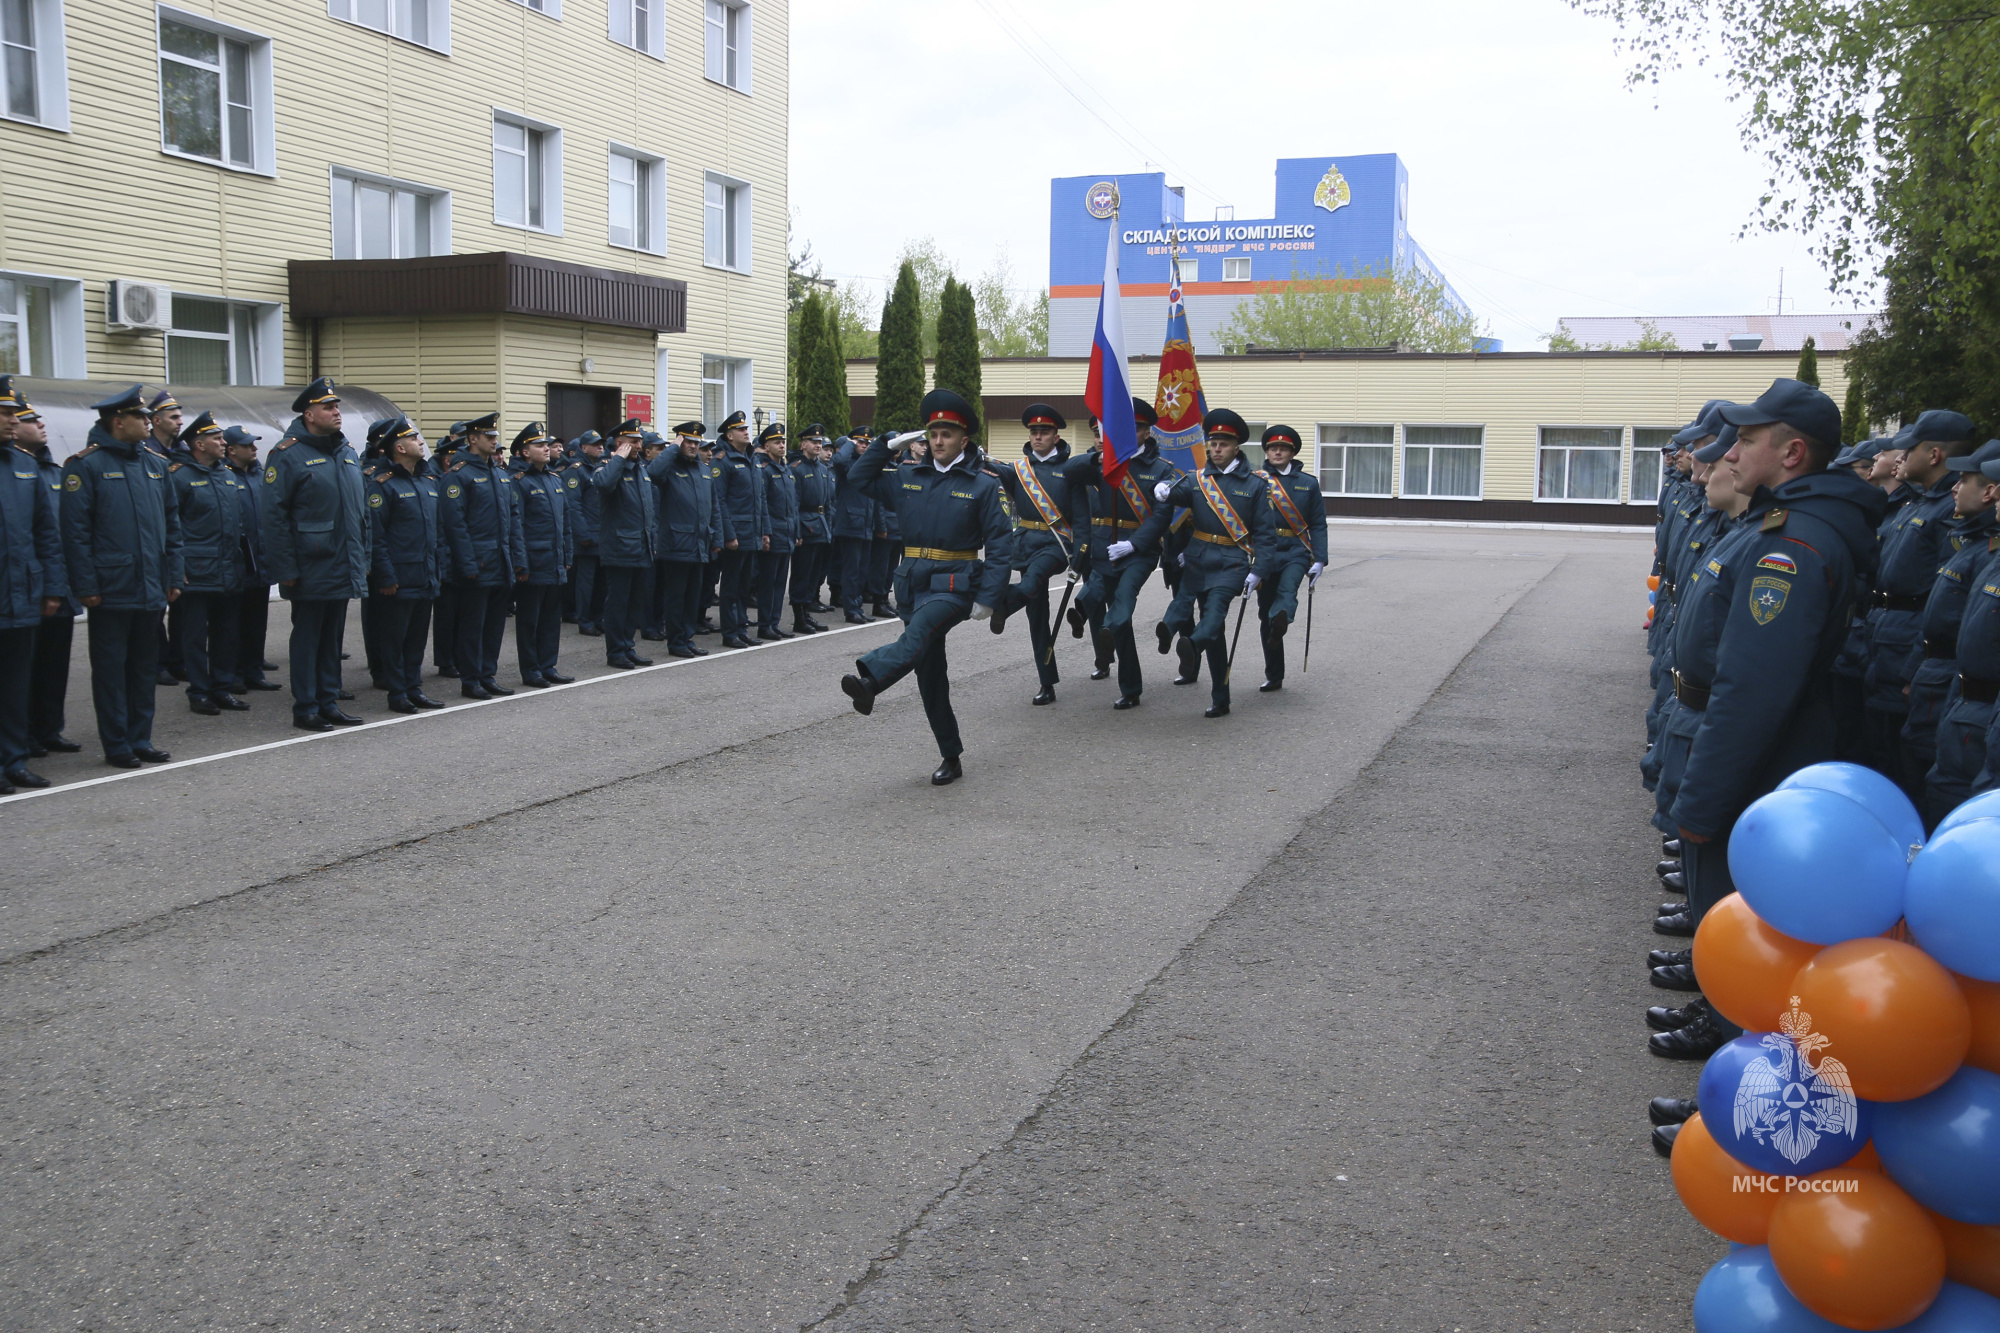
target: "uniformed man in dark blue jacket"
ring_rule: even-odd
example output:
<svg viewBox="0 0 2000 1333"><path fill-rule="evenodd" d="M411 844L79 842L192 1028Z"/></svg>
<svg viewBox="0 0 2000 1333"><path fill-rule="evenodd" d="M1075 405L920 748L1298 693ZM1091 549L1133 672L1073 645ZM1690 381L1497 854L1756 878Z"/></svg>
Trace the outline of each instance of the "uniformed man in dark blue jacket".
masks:
<svg viewBox="0 0 2000 1333"><path fill-rule="evenodd" d="M456 679L460 674L456 660L459 591L448 561L441 575L440 591L432 607L433 660L439 676ZM440 499L442 495L443 480L464 447L467 430L475 428L492 431L497 441L498 412L474 419L454 422L440 441L427 465L429 472L440 480Z"/></svg>
<svg viewBox="0 0 2000 1333"><path fill-rule="evenodd" d="M432 606L451 563L440 512L441 485L426 467L425 444L419 429L405 417L392 418L382 433L381 465L368 478L367 495L372 529L370 590L380 602L380 622L389 710L403 714L446 707L422 690L422 668Z"/></svg>
<svg viewBox="0 0 2000 1333"><path fill-rule="evenodd" d="M1260 473L1269 488L1276 538L1257 591L1266 678L1259 691L1268 692L1282 688L1285 672L1284 636L1299 614L1299 590L1302 582L1309 590L1323 571L1328 557L1326 511L1318 476L1296 462L1302 445L1298 432L1289 426L1272 425L1262 433L1266 466Z"/></svg>
<svg viewBox="0 0 2000 1333"><path fill-rule="evenodd" d="M237 595L237 658L232 677L242 691L278 691L284 686L268 679L266 672L276 667L265 659L272 580L263 557L260 504L262 497L261 470L258 449L260 437L237 425L224 431L225 461L239 481L237 496L242 507L243 552L245 579L243 588Z"/></svg>
<svg viewBox="0 0 2000 1333"><path fill-rule="evenodd" d="M498 429L468 428L465 447L442 478L441 518L451 556L452 576L459 590L456 657L464 697L480 699L513 694L513 689L496 683L498 658L516 585L528 578L519 501L499 452ZM523 438L541 435L540 423L532 423L520 433Z"/></svg>
<svg viewBox="0 0 2000 1333"><path fill-rule="evenodd" d="M183 452L168 468L180 514L186 583L177 605L181 612L181 641L191 712L212 716L224 711L245 711L250 706L230 693L237 655L237 609L245 577L242 528L243 516L238 475L222 462L224 428L206 410L184 429L178 442Z"/></svg>
<svg viewBox="0 0 2000 1333"><path fill-rule="evenodd" d="M13 388L10 376L0 376L0 455L9 464L0 475L0 796L24 787L45 788L51 783L25 766L32 747L31 698L36 636L44 620L59 614L68 596L56 501L32 455L11 447L19 429L19 418L33 409Z"/></svg>
<svg viewBox="0 0 2000 1333"><path fill-rule="evenodd" d="M1867 625L1870 650L1865 717L1869 763L1901 785L1914 801L1921 798L1924 771L1904 762L1901 733L1909 711L1909 687L1922 660L1921 622L1924 605L1946 552L1947 526L1952 515L1954 474L1945 469L1947 456L1970 451L1973 445L1971 420L1953 411L1926 411L1895 437L1895 447L1904 451L1897 474L1915 497L1884 522L1880 530L1880 561Z"/></svg>
<svg viewBox="0 0 2000 1333"><path fill-rule="evenodd" d="M1864 736L1866 725L1866 679L1869 662L1867 606L1858 606L1843 648L1831 670L1837 723L1836 758L1842 761L1860 763L1868 757ZM1885 441L1875 437L1857 443L1836 456L1835 467L1846 466L1860 479L1886 489L1886 484L1872 481L1873 466Z"/></svg>
<svg viewBox="0 0 2000 1333"><path fill-rule="evenodd" d="M1214 409L1204 418L1208 463L1200 472L1154 483L1152 496L1156 506L1131 541L1138 550L1157 549L1168 529L1172 507L1190 510L1194 529L1184 564L1183 598L1194 603L1165 626L1207 655L1211 679L1211 704L1203 716L1216 719L1230 713L1228 609L1235 596L1253 593L1263 578L1277 540L1268 483L1250 468L1239 450L1249 429L1240 416L1229 409Z"/></svg>
<svg viewBox="0 0 2000 1333"><path fill-rule="evenodd" d="M672 656L687 659L708 655L694 643L700 612L704 567L721 546L714 500L714 467L701 450L702 423L692 420L675 427L676 442L649 465L646 471L657 491L658 556L655 594L656 622Z"/></svg>
<svg viewBox="0 0 2000 1333"><path fill-rule="evenodd" d="M573 518L563 477L549 470L548 463L560 444L535 424L533 436L524 431L513 450L521 466L512 473L526 558L526 578L517 585L515 606L517 655L523 683L536 689L573 682L574 678L559 671L562 589L574 559Z"/></svg>
<svg viewBox="0 0 2000 1333"><path fill-rule="evenodd" d="M814 619L814 613L831 609L820 600L819 591L826 578L832 551L832 511L836 496L836 483L821 423L811 423L799 442L799 458L790 464L799 501L799 537L792 561L788 596L793 612L793 633L800 634L822 632L828 627Z"/></svg>
<svg viewBox="0 0 2000 1333"><path fill-rule="evenodd" d="M647 609L647 587L658 549L656 492L641 453L643 429L637 419L628 419L611 431L612 453L592 479L600 498L599 550L600 572L605 582L604 634L608 665L629 670L652 662L636 653L636 638Z"/></svg>
<svg viewBox="0 0 2000 1333"><path fill-rule="evenodd" d="M571 441L574 457L562 474L567 494L571 501L576 554L569 585L569 618L578 625L580 634L593 637L601 635L603 591L598 572L598 531L601 499L592 481L604 458L604 438L593 429Z"/></svg>
<svg viewBox="0 0 2000 1333"><path fill-rule="evenodd" d="M770 642L793 637L781 624L792 556L798 540L799 528L797 481L790 471L785 427L780 423L771 423L758 436L757 470L763 486L768 528L767 546L758 559L755 587L759 618L758 639Z"/></svg>
<svg viewBox="0 0 2000 1333"><path fill-rule="evenodd" d="M846 624L872 623L864 604L870 548L878 522L876 515L878 507L867 493L847 480L853 462L872 444L873 432L869 426L854 426L849 435L836 443L831 458L836 488L833 519L834 551L830 575L835 604L842 612Z"/></svg>
<svg viewBox="0 0 2000 1333"><path fill-rule="evenodd" d="M1053 653L1055 626L1051 625L1050 584L1058 575L1077 579L1078 543L1088 535L1089 489L1066 474L1072 451L1060 434L1068 425L1062 413L1047 403L1034 403L1025 408L1020 419L1029 434L1020 458L1009 464L993 464L1007 494L1014 523L1012 569L1020 577L1009 586L993 623L997 633L1006 613L1024 608L1040 687L1030 704L1041 706L1055 703L1060 674Z"/></svg>
<svg viewBox="0 0 2000 1333"><path fill-rule="evenodd" d="M39 758L51 753L75 753L83 747L64 735L67 687L70 673L75 618L80 608L72 597L64 596L36 630L29 705L29 757ZM12 397L21 404L15 414L14 448L38 470L49 492L52 513L59 513L62 488L62 466L50 454L46 424L38 410L15 390L0 391L0 397ZM60 530L55 554L60 559ZM11 382L3 376L0 383Z"/></svg>
<svg viewBox="0 0 2000 1333"><path fill-rule="evenodd" d="M1913 769L1924 766L1924 795L1918 805L1929 830L1972 794L1972 786L1983 764L1985 731L1990 721L1991 703L1964 710L1960 645L1967 620L1977 604L1994 600L1985 590L1997 568L1994 554L2000 551L2000 519L1994 510L2000 491L1981 471L1989 463L2000 469L2000 440L1990 440L1973 452L1948 459L1947 466L1954 479L1954 513L1947 525L1947 554L1924 608L1922 627L1923 659L1911 684L1909 714L1903 735L1905 758ZM1986 642L1973 643L1976 666L1972 676L2000 675L1978 656L1992 651ZM1992 637L1999 628L1975 624L1972 638ZM1967 728L1976 719L1976 732Z"/></svg>
<svg viewBox="0 0 2000 1333"><path fill-rule="evenodd" d="M716 501L726 517L726 538L720 558L719 623L724 647L743 648L754 646L748 636L748 610L754 596L755 574L760 554L769 549L770 536L765 494L752 452L749 424L740 410L726 418L718 429L723 447L718 451L721 479Z"/></svg>
<svg viewBox="0 0 2000 1333"><path fill-rule="evenodd" d="M899 514L904 555L896 572L897 604L906 627L900 637L857 660L856 672L840 681L858 713L870 714L877 695L914 670L923 704L943 759L930 781L943 786L962 776L962 741L950 702L946 637L962 621L990 617L1007 584L1011 523L998 478L987 472L969 434L975 415L969 402L947 390L932 390L921 402L929 447L927 457L889 467L898 451L887 436L875 442L849 469L850 482Z"/></svg>
<svg viewBox="0 0 2000 1333"><path fill-rule="evenodd" d="M139 385L93 406L99 416L85 449L65 460L60 518L65 569L72 595L87 609L94 709L107 763L122 769L171 758L152 744L162 610L178 597L184 580L178 513L163 459L146 447L151 421Z"/></svg>

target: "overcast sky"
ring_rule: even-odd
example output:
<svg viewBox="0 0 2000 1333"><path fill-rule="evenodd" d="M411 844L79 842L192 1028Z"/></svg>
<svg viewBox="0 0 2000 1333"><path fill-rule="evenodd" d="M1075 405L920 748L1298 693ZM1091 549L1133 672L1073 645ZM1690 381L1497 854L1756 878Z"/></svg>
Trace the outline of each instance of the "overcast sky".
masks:
<svg viewBox="0 0 2000 1333"><path fill-rule="evenodd" d="M1761 156L1741 143L1738 113L1718 75L1692 66L1658 89L1627 90L1612 24L1579 16L1560 0L1405 0L1389 5L1283 0L1224 6L1187 0L808 0L793 6L791 184L796 241L809 241L831 277L880 281L906 239L933 236L967 278L988 270L1004 248L1020 289L1046 286L1050 177L1161 169L1187 189L1188 220L1209 220L1220 202L1248 220L1272 215L1276 158L1398 152L1411 173L1409 230L1510 350L1534 350L1562 315L1773 314L1783 268L1786 312L1855 309L1834 297L1800 237L1740 232L1753 213L1766 173Z"/></svg>

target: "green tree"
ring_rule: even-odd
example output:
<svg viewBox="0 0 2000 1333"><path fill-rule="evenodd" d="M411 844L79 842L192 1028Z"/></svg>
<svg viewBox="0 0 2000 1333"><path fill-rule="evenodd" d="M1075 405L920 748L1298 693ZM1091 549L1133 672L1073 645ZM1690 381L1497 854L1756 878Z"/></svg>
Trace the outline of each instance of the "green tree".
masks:
<svg viewBox="0 0 2000 1333"><path fill-rule="evenodd" d="M1868 437L1866 414L1863 402L1862 384L1859 378L1850 375L1842 415L1842 445L1851 446Z"/></svg>
<svg viewBox="0 0 2000 1333"><path fill-rule="evenodd" d="M937 332L945 285L954 278L952 265L934 238L929 236L906 242L897 260L899 276L907 268L914 276L919 294L920 324L923 339L922 354L927 359L937 356Z"/></svg>
<svg viewBox="0 0 2000 1333"><path fill-rule="evenodd" d="M824 339L823 303L817 291L807 294L792 318L792 333L790 339L788 417L795 433L809 420L814 395L812 377Z"/></svg>
<svg viewBox="0 0 2000 1333"><path fill-rule="evenodd" d="M1625 343L1593 344L1577 339L1564 324L1547 336L1549 352L1616 351L1670 351L1679 350L1677 339L1672 333L1660 329L1655 321L1641 321L1639 337Z"/></svg>
<svg viewBox="0 0 2000 1333"><path fill-rule="evenodd" d="M1795 375L1797 381L1817 387L1820 385L1816 340L1812 335L1808 335L1803 342Z"/></svg>
<svg viewBox="0 0 2000 1333"><path fill-rule="evenodd" d="M876 408L874 425L877 430L909 431L918 425L925 386L922 296L914 266L907 261L899 267L897 280L883 310L878 347Z"/></svg>
<svg viewBox="0 0 2000 1333"><path fill-rule="evenodd" d="M834 438L848 432L848 406L845 387L845 367L840 358L837 326L825 301L816 293L808 297L800 313L802 351L798 375L798 393L793 406L792 424L794 436L812 422L819 422Z"/></svg>
<svg viewBox="0 0 2000 1333"><path fill-rule="evenodd" d="M1339 268L1307 277L1295 271L1292 282L1279 289L1261 293L1237 308L1230 322L1214 331L1228 353L1241 353L1249 346L1297 349L1323 349L1397 346L1404 351L1471 352L1484 331L1479 319L1457 307L1444 283L1419 271L1365 267L1350 275Z"/></svg>
<svg viewBox="0 0 2000 1333"><path fill-rule="evenodd" d="M1016 299L1011 266L1004 248L997 254L994 265L973 287L979 330L981 356L1047 356L1048 296L1045 287L1032 296L1024 295Z"/></svg>
<svg viewBox="0 0 2000 1333"><path fill-rule="evenodd" d="M949 277L941 294L935 374L936 387L953 391L965 398L974 410L973 434L979 436L982 414L980 340L973 290Z"/></svg>
<svg viewBox="0 0 2000 1333"><path fill-rule="evenodd" d="M832 307L826 310L825 334L826 358L832 369L832 393L827 417L822 418L831 439L850 433L852 427L851 404L841 322Z"/></svg>

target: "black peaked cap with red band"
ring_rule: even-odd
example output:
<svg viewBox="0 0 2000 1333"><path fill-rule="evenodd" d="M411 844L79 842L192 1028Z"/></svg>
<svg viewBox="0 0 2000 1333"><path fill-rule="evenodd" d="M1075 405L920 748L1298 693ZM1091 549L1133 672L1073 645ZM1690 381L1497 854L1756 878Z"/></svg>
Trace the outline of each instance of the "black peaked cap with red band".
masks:
<svg viewBox="0 0 2000 1333"><path fill-rule="evenodd" d="M1219 408L1210 411L1204 418L1203 427L1205 436L1227 435L1239 443L1248 438L1248 427L1242 417L1233 411L1225 408Z"/></svg>
<svg viewBox="0 0 2000 1333"><path fill-rule="evenodd" d="M1021 418L1022 426L1030 428L1038 426L1051 427L1058 430L1066 429L1067 423L1062 413L1049 404L1037 402L1029 405L1023 412Z"/></svg>
<svg viewBox="0 0 2000 1333"><path fill-rule="evenodd" d="M958 426L970 432L974 426L976 413L970 403L960 395L947 389L935 389L925 395L921 403L920 414L925 427L941 422Z"/></svg>

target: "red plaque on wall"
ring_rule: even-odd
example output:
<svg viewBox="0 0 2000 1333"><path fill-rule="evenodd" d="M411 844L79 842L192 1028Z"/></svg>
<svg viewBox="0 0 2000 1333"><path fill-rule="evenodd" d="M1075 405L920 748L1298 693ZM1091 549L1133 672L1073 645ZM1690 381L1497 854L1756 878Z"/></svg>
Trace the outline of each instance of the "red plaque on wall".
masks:
<svg viewBox="0 0 2000 1333"><path fill-rule="evenodd" d="M629 419L635 419L643 424L652 425L653 417L653 395L641 393L626 393L624 397L624 416Z"/></svg>

